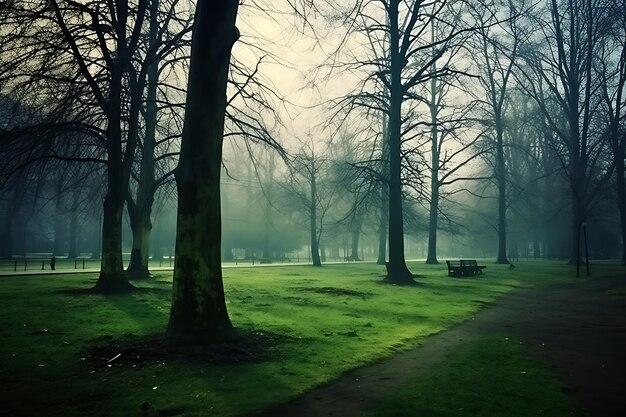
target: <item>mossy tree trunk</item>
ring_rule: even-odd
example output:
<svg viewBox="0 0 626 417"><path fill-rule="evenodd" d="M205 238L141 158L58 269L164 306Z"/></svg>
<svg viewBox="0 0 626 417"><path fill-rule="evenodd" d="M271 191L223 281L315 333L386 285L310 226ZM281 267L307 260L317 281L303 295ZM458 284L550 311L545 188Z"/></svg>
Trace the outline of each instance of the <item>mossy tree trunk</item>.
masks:
<svg viewBox="0 0 626 417"><path fill-rule="evenodd" d="M227 101L226 92L231 49L240 34L235 25L238 6L238 0L199 0L196 6L183 133L179 163L175 174L178 192L177 226L172 304L167 333L174 341L200 344L221 342L233 337L234 331L226 307L222 277L220 253L221 229L220 182L224 120Z"/></svg>

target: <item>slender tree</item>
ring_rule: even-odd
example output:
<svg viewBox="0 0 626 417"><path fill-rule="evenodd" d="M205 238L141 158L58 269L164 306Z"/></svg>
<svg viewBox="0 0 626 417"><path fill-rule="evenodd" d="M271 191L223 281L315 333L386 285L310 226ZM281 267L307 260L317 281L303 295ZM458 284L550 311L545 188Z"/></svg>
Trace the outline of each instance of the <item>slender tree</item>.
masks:
<svg viewBox="0 0 626 417"><path fill-rule="evenodd" d="M503 264L509 263L507 256L506 232L507 220L507 172L505 154L504 131L505 107L511 84L514 80L513 72L518 54L518 47L522 33L517 23L520 15L518 6L524 8L523 3L519 4L509 1L495 4L501 9L505 8L508 12L508 18L497 26L493 27L486 25L494 14L496 10L480 5L475 9L475 14L481 25L477 32L478 40L476 51L480 59L479 65L484 96L485 109L488 116L487 122L491 125L494 138L495 158L495 177L498 193L498 252L496 262Z"/></svg>

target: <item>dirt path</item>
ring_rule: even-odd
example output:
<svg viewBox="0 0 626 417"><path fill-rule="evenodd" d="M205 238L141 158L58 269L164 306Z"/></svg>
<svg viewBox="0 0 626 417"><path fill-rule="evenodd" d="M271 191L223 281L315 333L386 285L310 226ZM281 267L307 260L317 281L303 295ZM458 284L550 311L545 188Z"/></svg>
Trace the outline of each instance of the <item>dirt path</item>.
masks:
<svg viewBox="0 0 626 417"><path fill-rule="evenodd" d="M592 416L605 417L626 415L626 297L607 294L611 288L626 284L626 276L592 280L576 286L563 286L539 290L518 290L500 299L497 303L449 331L431 337L419 348L398 354L381 362L346 373L340 379L310 392L293 401L266 411L258 417L296 416L301 417L328 416L357 417L410 380L437 366L464 343L485 335L507 335L521 339L538 358L548 364L568 384L568 390Z"/></svg>

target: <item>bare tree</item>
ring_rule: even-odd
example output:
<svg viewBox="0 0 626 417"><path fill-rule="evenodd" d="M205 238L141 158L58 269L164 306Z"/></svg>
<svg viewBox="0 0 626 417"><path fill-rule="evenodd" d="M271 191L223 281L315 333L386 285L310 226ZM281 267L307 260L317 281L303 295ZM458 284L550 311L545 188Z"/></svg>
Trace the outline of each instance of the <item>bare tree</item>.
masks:
<svg viewBox="0 0 626 417"><path fill-rule="evenodd" d="M180 63L187 61L189 41L186 37L191 30L191 16L186 10L178 11L179 1L151 0L148 9L148 25L144 50L140 49L134 58L137 67L141 68L139 74L145 78L145 98L142 104L143 134L138 140L139 159L139 172L134 175L136 182L135 192L130 188L127 197L127 206L133 237L133 244L127 274L133 279L149 277L148 265L150 241L150 235L152 227L151 217L155 194L160 186L169 179L173 172L173 164L169 160L178 155L171 150L171 142L180 138L180 132L158 126L160 113L170 118L177 117L177 111L170 111L181 106L170 102L177 97L182 95L178 88L172 88L167 83L177 80L168 80L167 75L173 68L181 68Z"/></svg>
<svg viewBox="0 0 626 417"><path fill-rule="evenodd" d="M594 60L595 71L598 75L599 81L599 92L602 100L601 107L607 129L606 135L609 141L615 168L615 184L621 223L622 247L622 260L626 265L626 182L624 161L626 155L626 8L624 2L614 1L606 1L608 12L599 23L600 24L601 38L599 46L595 51Z"/></svg>
<svg viewBox="0 0 626 417"><path fill-rule="evenodd" d="M563 170L569 180L571 203L571 239L570 262L576 262L578 258L582 223L586 221L589 211L611 177L614 168L613 164L606 165L607 141L592 129L592 122L598 109L598 98L596 94L598 81L593 66L595 50L599 45L601 30L600 22L610 9L602 6L603 0L551 0L544 11L551 19L544 20L538 17L536 24L542 36L532 40L536 45L524 47L524 65L519 66L519 72L524 75L520 84L535 101L544 114L547 126L556 134L552 146L558 154ZM554 103L559 112L554 113L549 103ZM542 95L542 83L549 95Z"/></svg>
<svg viewBox="0 0 626 417"><path fill-rule="evenodd" d="M283 185L287 198L295 201L299 211L303 209L308 223L309 245L313 266L322 266L321 252L321 239L325 229L326 216L334 205L337 188L337 183L328 178L328 173L331 161L316 149L314 142L310 140L290 161L290 174L288 179Z"/></svg>
<svg viewBox="0 0 626 417"><path fill-rule="evenodd" d="M496 263L508 264L506 239L507 185L507 174L505 154L504 131L504 124L506 104L511 84L514 80L513 74L519 50L519 44L524 33L519 26L520 12L526 6L522 3L515 3L511 1L494 2L488 6L484 4L477 5L473 11L481 26L477 33L478 38L475 57L480 57L478 63L484 95L483 101L485 111L488 116L486 120L492 130L495 153L495 176L498 192L498 251ZM507 12L507 18L497 26L488 26L489 21L495 20L495 14L504 8Z"/></svg>
<svg viewBox="0 0 626 417"><path fill-rule="evenodd" d="M355 36L364 36L368 50L382 48L383 53L364 53L365 57L353 57L344 66L355 68L365 73L359 94L354 94L349 99L356 98L358 105L386 112L388 116L389 194L389 256L387 281L400 284L409 284L413 282L413 278L405 263L404 250L404 232L402 208L403 165L414 171L419 169L404 162L416 148L403 150L403 144L411 138L410 132L422 122L415 114L416 98L419 102L419 87L427 83L434 77L445 77L459 72L444 59L452 53L453 45L458 44L461 37L472 31L474 26L460 18L467 13L465 2L441 0L426 2L405 2L398 0L381 0L359 3L344 17ZM433 21L438 21L439 39L433 39L430 31ZM384 86L384 95L376 86L379 82ZM441 60L445 62L438 67L432 65Z"/></svg>

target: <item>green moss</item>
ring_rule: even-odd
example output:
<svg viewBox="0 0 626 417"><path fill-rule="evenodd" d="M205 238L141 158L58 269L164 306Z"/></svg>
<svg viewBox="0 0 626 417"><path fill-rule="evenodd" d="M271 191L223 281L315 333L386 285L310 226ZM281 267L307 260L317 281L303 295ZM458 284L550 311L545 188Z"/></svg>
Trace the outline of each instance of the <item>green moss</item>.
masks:
<svg viewBox="0 0 626 417"><path fill-rule="evenodd" d="M239 415L285 401L337 377L343 372L424 342L424 338L453 326L515 287L524 286L539 287L548 285L582 282L573 278L573 269L563 263L518 262L515 269L489 263L484 277L458 279L448 278L445 266L410 265L413 272L423 276L416 287L400 287L382 283L385 268L372 264L327 265L321 268L301 266L231 269L224 270L227 305L234 325L239 329L286 336L283 342L269 348L266 360L256 363L214 365L191 359L133 367L99 367L84 358L87 351L96 347L164 332L167 324L171 294L171 274L159 272L158 279L134 282L146 291L125 295L79 294L74 290L92 288L97 274L79 274L0 278L0 297L4 300L0 313L0 400L7 415L120 416L173 415L189 416L210 415L228 416ZM617 273L619 266L606 265L594 272L594 276Z"/></svg>

